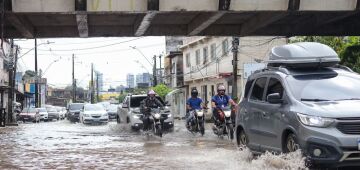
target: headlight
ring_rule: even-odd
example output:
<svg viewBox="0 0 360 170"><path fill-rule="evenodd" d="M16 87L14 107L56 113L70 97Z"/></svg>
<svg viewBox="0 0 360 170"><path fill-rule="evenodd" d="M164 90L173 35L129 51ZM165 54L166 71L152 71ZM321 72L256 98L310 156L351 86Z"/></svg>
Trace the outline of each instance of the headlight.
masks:
<svg viewBox="0 0 360 170"><path fill-rule="evenodd" d="M224 113L226 117L230 117L231 115L231 111L224 111Z"/></svg>
<svg viewBox="0 0 360 170"><path fill-rule="evenodd" d="M140 117L141 116L136 114L134 115L133 116L134 119L139 119Z"/></svg>
<svg viewBox="0 0 360 170"><path fill-rule="evenodd" d="M334 119L326 118L315 116L304 115L304 114L297 113L297 115L301 123L305 124L303 125L318 127L327 127L334 122Z"/></svg>
<svg viewBox="0 0 360 170"><path fill-rule="evenodd" d="M168 114L167 117L170 118L173 116L170 114Z"/></svg>
<svg viewBox="0 0 360 170"><path fill-rule="evenodd" d="M155 120L156 119L160 119L161 115L157 113L155 114L154 115Z"/></svg>

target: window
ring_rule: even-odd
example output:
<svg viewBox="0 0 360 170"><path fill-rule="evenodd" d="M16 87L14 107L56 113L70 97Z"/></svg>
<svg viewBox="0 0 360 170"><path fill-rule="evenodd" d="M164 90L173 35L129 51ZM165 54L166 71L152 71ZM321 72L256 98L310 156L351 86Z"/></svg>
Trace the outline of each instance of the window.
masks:
<svg viewBox="0 0 360 170"><path fill-rule="evenodd" d="M266 83L267 79L268 78L265 77L257 79L253 87L253 88L250 99L253 100L261 101L263 100L263 96Z"/></svg>
<svg viewBox="0 0 360 170"><path fill-rule="evenodd" d="M216 44L214 43L215 44L211 44L210 49L210 56L212 61L214 61L216 58Z"/></svg>
<svg viewBox="0 0 360 170"><path fill-rule="evenodd" d="M248 80L245 87L245 92L244 97L247 98L249 93L251 89L252 83L253 85L254 80Z"/></svg>
<svg viewBox="0 0 360 170"><path fill-rule="evenodd" d="M208 93L207 95L208 92L207 85L205 85L201 87L201 96L204 102L208 101Z"/></svg>
<svg viewBox="0 0 360 170"><path fill-rule="evenodd" d="M208 47L204 47L203 50L203 64L206 64L208 61Z"/></svg>
<svg viewBox="0 0 360 170"><path fill-rule="evenodd" d="M190 53L189 53L187 54L186 55L186 67L190 67L191 66L190 57Z"/></svg>
<svg viewBox="0 0 360 170"><path fill-rule="evenodd" d="M200 65L200 50L196 50L196 65Z"/></svg>
<svg viewBox="0 0 360 170"><path fill-rule="evenodd" d="M229 48L228 39L224 39L226 40L223 40L222 45L222 53L223 55L227 55L229 50Z"/></svg>
<svg viewBox="0 0 360 170"><path fill-rule="evenodd" d="M269 82L267 91L266 96L270 95L268 94L279 93L281 98L283 97L284 88L283 87L281 83L278 79L272 78L271 78Z"/></svg>

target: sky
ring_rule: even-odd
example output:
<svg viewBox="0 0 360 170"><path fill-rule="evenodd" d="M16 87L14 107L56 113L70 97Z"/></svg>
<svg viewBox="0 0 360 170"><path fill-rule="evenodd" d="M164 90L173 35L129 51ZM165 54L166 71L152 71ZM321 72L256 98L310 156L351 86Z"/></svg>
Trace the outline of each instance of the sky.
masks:
<svg viewBox="0 0 360 170"><path fill-rule="evenodd" d="M165 37L125 37L123 38L74 38L38 39L38 69L44 71L44 77L47 78L48 84L53 87L65 87L72 84L72 54L75 54L75 76L79 86L87 88L91 77L91 63L94 63L95 70L104 74L104 88L107 89L111 86L114 87L121 85L126 85L126 75L129 73L135 74L146 72L152 72L152 67L140 52L142 52L148 59L151 63L154 55L165 54ZM35 54L34 46L35 42L34 39L26 40L21 39L13 41L20 46L20 52L18 61L21 66L20 70L24 72L27 70L34 70L35 66L34 58ZM130 48L135 46L136 49Z"/></svg>

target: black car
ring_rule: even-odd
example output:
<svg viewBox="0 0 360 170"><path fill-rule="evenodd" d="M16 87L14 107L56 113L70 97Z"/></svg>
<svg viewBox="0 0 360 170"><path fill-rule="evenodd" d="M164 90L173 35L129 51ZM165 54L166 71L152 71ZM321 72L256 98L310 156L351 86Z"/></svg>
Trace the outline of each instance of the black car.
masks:
<svg viewBox="0 0 360 170"><path fill-rule="evenodd" d="M83 109L84 103L73 103L69 105L67 111L67 119L71 122L79 122L80 109L81 111L82 107Z"/></svg>
<svg viewBox="0 0 360 170"><path fill-rule="evenodd" d="M118 105L113 105L113 104L109 106L107 110L108 116L109 114L109 119L116 119L117 117Z"/></svg>

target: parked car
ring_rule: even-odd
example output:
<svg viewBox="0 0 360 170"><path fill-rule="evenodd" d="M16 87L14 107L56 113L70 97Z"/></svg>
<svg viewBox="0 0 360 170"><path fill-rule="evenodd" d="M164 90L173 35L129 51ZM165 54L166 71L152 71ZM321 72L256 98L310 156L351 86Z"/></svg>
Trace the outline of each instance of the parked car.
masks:
<svg viewBox="0 0 360 170"><path fill-rule="evenodd" d="M19 117L20 121L27 122L32 122L36 123L40 122L40 116L39 111L35 108L24 108L20 114Z"/></svg>
<svg viewBox="0 0 360 170"><path fill-rule="evenodd" d="M109 119L116 119L117 115L118 107L118 105L111 104L113 105L110 105L107 111L108 115L109 115Z"/></svg>
<svg viewBox="0 0 360 170"><path fill-rule="evenodd" d="M134 130L138 130L142 129L143 125L142 119L141 121L140 118L143 115L140 111L140 103L148 96L145 94L143 95L130 95L126 96L122 104L121 108L119 108L117 116L117 122L120 123L126 123L130 124L131 128ZM169 131L173 130L174 124L173 114L171 113L169 108L167 107L166 106L163 114L162 117L166 117L163 124L163 129ZM164 105L165 107L165 104L162 99L158 96L157 95L157 99L161 101Z"/></svg>
<svg viewBox="0 0 360 170"><path fill-rule="evenodd" d="M40 115L40 120L47 122L48 120L48 113L46 109L47 108L36 108L38 111Z"/></svg>
<svg viewBox="0 0 360 170"><path fill-rule="evenodd" d="M339 59L335 51L328 46L316 43L297 43L274 48L270 54L268 68L256 72L248 78L245 88L244 97L240 104L236 119L236 138L239 145L246 146L255 152L292 152L300 149L312 165L336 167L347 165L360 166L360 118L359 114L360 106L360 75L343 66L337 65Z"/></svg>
<svg viewBox="0 0 360 170"><path fill-rule="evenodd" d="M80 112L80 122L84 123L82 124L100 123L108 123L109 119L108 113L107 112L101 104L85 104L83 108Z"/></svg>
<svg viewBox="0 0 360 170"><path fill-rule="evenodd" d="M67 119L71 122L79 122L80 109L81 111L82 107L83 109L84 103L72 103L70 104L69 105L67 111Z"/></svg>
<svg viewBox="0 0 360 170"><path fill-rule="evenodd" d="M60 106L56 107L56 108L59 113L59 117L61 120L65 119L66 111L67 110L63 107L58 107Z"/></svg>
<svg viewBox="0 0 360 170"><path fill-rule="evenodd" d="M56 107L50 107L47 109L48 115L48 120L51 121L54 119L59 120L60 120L60 118L58 110L57 111Z"/></svg>

